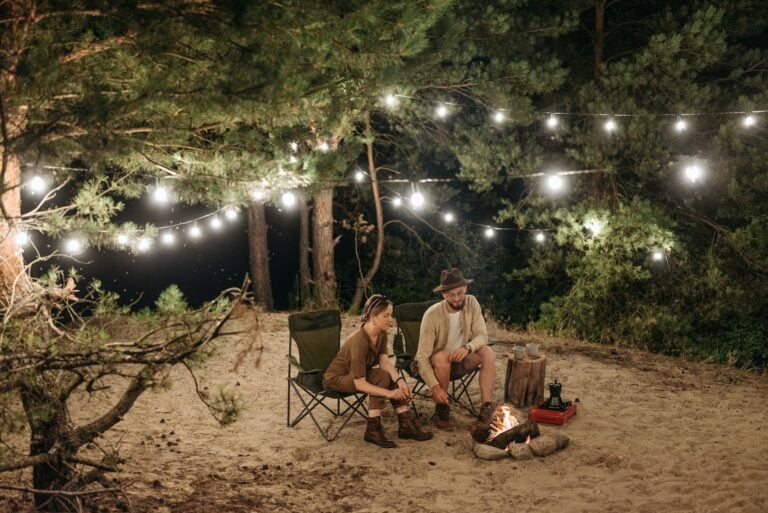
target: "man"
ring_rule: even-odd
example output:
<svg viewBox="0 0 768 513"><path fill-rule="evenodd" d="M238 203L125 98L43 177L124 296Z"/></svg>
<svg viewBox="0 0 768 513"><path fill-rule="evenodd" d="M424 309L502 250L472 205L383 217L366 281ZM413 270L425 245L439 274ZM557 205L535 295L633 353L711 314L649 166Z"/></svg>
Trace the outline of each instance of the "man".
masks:
<svg viewBox="0 0 768 513"><path fill-rule="evenodd" d="M467 286L474 280L465 278L457 267L441 271L440 285L432 290L442 294L444 300L430 307L423 316L420 330L418 350L415 359L418 371L428 387L436 404L435 424L440 429L449 430L453 428L450 418L450 411L447 391L452 376L457 377L479 368L479 380L483 404L476 425L470 428L476 439L487 438L494 409L493 396L495 381L495 353L488 345L487 331L480 305L475 297L467 294Z"/></svg>

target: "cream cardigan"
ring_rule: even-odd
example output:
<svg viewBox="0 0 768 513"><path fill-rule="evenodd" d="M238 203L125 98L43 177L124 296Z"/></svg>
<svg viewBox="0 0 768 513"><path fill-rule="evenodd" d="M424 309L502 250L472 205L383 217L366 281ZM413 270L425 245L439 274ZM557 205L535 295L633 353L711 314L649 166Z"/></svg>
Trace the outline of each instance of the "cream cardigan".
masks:
<svg viewBox="0 0 768 513"><path fill-rule="evenodd" d="M420 375L430 389L438 383L430 359L433 354L444 349L447 344L449 325L448 311L445 299L444 300L430 307L425 313L422 319L417 352L415 357ZM479 303L473 295L466 295L465 304L460 316L464 340L464 344L469 344L474 352L480 347L488 344L488 338L486 326Z"/></svg>

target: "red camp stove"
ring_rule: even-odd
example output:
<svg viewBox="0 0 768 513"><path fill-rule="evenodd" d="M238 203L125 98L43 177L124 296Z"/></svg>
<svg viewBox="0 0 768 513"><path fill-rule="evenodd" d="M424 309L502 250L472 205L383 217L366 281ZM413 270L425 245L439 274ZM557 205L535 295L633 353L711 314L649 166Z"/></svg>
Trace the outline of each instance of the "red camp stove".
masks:
<svg viewBox="0 0 768 513"><path fill-rule="evenodd" d="M578 406L570 401L563 401L561 397L562 389L562 385L555 379L553 383L548 384L550 391L550 397L542 404L537 407L533 407L530 411L529 416L530 419L537 422L561 425L565 424L569 418L576 414Z"/></svg>

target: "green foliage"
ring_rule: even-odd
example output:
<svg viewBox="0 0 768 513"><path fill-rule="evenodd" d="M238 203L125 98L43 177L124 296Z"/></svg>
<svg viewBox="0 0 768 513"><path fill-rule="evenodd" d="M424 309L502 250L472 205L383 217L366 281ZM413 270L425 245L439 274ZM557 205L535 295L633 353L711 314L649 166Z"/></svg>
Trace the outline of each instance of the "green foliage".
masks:
<svg viewBox="0 0 768 513"><path fill-rule="evenodd" d="M186 312L188 309L188 305L180 288L176 285L171 285L163 291L162 291L155 303L155 306L158 314L180 314Z"/></svg>

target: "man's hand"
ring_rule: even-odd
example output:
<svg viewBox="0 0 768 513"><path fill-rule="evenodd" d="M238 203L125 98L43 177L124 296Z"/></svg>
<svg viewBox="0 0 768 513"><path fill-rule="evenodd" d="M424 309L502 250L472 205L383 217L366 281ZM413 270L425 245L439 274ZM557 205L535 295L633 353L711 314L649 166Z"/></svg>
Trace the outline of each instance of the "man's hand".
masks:
<svg viewBox="0 0 768 513"><path fill-rule="evenodd" d="M431 390L432 397L435 402L444 404L448 404L448 396L445 390L437 383Z"/></svg>
<svg viewBox="0 0 768 513"><path fill-rule="evenodd" d="M449 356L449 360L454 363L462 361L466 357L471 353L466 347L461 347L452 351Z"/></svg>

